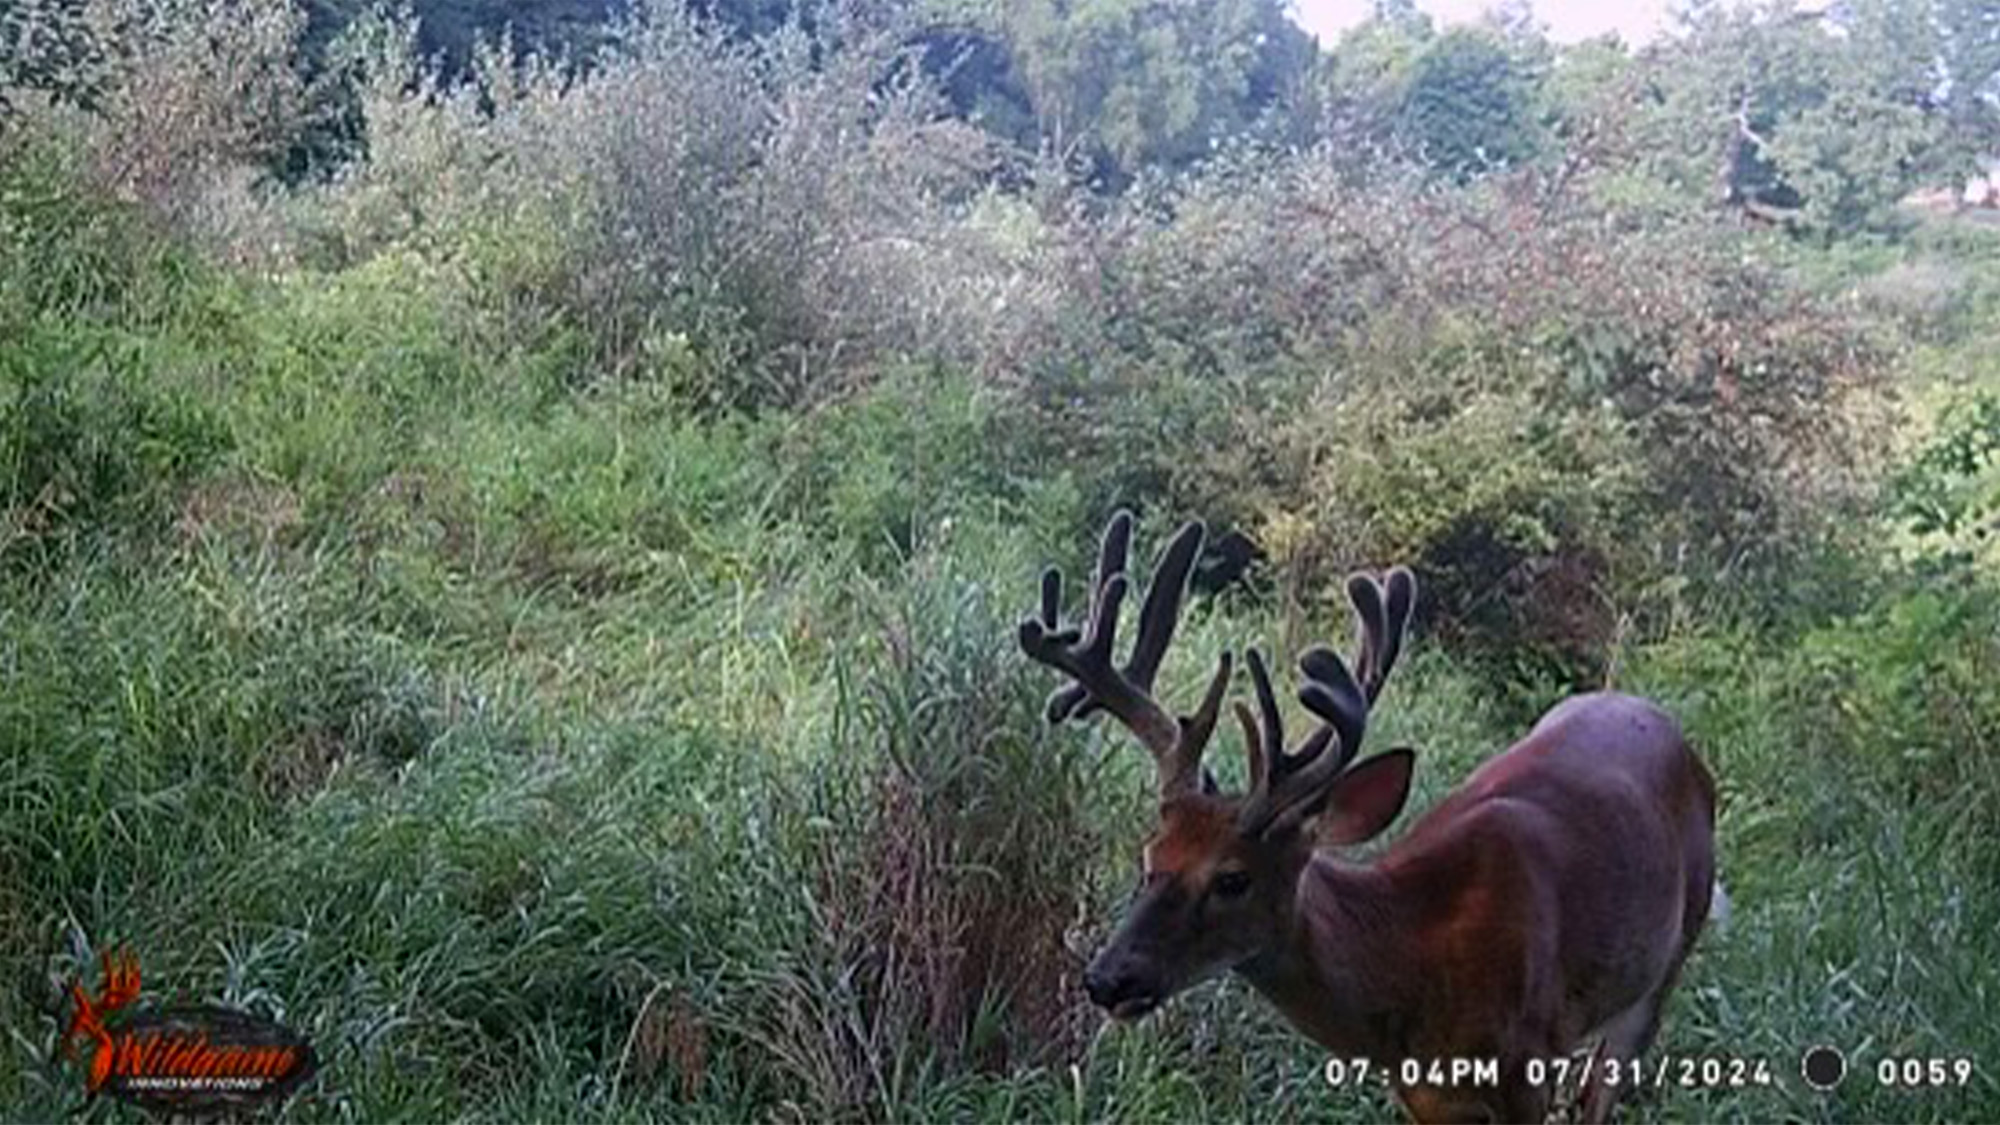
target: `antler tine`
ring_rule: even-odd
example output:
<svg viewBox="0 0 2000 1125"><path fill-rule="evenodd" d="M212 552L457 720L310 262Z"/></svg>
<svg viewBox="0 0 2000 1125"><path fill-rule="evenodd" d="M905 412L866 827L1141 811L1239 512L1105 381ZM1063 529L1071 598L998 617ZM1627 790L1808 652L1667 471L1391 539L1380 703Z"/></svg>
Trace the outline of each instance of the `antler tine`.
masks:
<svg viewBox="0 0 2000 1125"><path fill-rule="evenodd" d="M1178 720L1180 734L1174 755L1161 768L1161 795L1184 792L1201 786L1201 758L1220 716L1221 705L1232 676L1233 660L1231 652L1225 648L1221 653L1202 701L1194 714Z"/></svg>
<svg viewBox="0 0 2000 1125"><path fill-rule="evenodd" d="M1390 569L1385 584L1364 573L1351 576L1346 587L1357 618L1358 646L1353 671L1330 647L1314 646L1298 662L1305 679L1298 692L1299 701L1323 722L1294 754L1283 754L1282 723L1262 656L1254 648L1247 655L1262 717L1253 717L1248 707L1238 706L1238 716L1251 749L1251 794L1238 818L1246 831L1260 831L1323 799L1332 782L1352 764L1365 737L1369 713L1398 658L1414 605L1416 580L1405 567Z"/></svg>
<svg viewBox="0 0 2000 1125"><path fill-rule="evenodd" d="M1413 612L1416 598L1416 581L1413 573L1406 567L1396 566L1387 573L1386 627L1376 689L1376 694L1393 668L1402 648Z"/></svg>
<svg viewBox="0 0 2000 1125"><path fill-rule="evenodd" d="M1143 688L1151 687L1178 625L1179 613L1186 594L1188 579L1205 539L1205 527L1200 521L1189 521L1182 526L1162 550L1155 564L1151 586L1141 613L1138 636L1126 668L1127 675Z"/></svg>
<svg viewBox="0 0 2000 1125"><path fill-rule="evenodd" d="M1232 705L1243 732L1248 768L1248 790L1253 794L1263 789L1267 783L1267 760L1262 748L1262 734L1256 718L1245 703L1238 701Z"/></svg>
<svg viewBox="0 0 2000 1125"><path fill-rule="evenodd" d="M1298 693L1300 702L1323 720L1325 725L1339 740L1340 769L1353 760L1365 736L1370 700L1345 663L1335 652L1323 646L1315 646L1301 657L1300 667L1306 678Z"/></svg>
<svg viewBox="0 0 2000 1125"><path fill-rule="evenodd" d="M1255 770L1266 789L1276 789L1324 750L1329 732L1315 730L1291 753L1286 753L1283 720L1266 666L1259 651L1253 648L1247 653L1259 710L1259 736L1252 740L1253 750L1261 762L1254 763Z"/></svg>
<svg viewBox="0 0 2000 1125"><path fill-rule="evenodd" d="M1125 677L1142 691L1150 691L1174 634L1190 574L1205 538L1205 526L1197 520L1185 523L1163 548L1153 567L1151 584L1141 610L1136 641L1123 670ZM1097 574L1101 585L1109 574L1122 572L1128 556L1132 522L1130 513L1120 510L1108 528ZM1049 702L1052 714L1061 700L1063 718L1083 719L1101 707L1082 684L1068 684Z"/></svg>
<svg viewBox="0 0 2000 1125"><path fill-rule="evenodd" d="M1349 575L1347 586L1349 600L1355 612L1356 648L1353 669L1354 677L1366 692L1369 685L1381 682L1376 672L1387 627L1385 595L1382 587L1373 576L1363 573Z"/></svg>
<svg viewBox="0 0 2000 1125"><path fill-rule="evenodd" d="M1113 574L1100 588L1089 611L1087 626L1081 631L1076 626L1050 628L1049 615L1024 619L1018 629L1020 647L1033 659L1064 672L1122 718L1137 719L1143 728L1139 733L1149 746L1164 732L1170 738L1171 722L1162 714L1155 716L1141 713L1140 702L1150 703L1111 664L1110 655L1118 612L1129 584L1124 574ZM1064 690L1050 696L1046 716L1051 723L1062 722L1075 708ZM1043 583L1045 611L1050 589L1059 589L1060 578L1045 574Z"/></svg>
<svg viewBox="0 0 2000 1125"><path fill-rule="evenodd" d="M1282 718L1262 654L1257 648L1251 646L1246 655L1257 700L1261 725L1261 737L1252 744L1268 761L1275 762L1282 757L1284 736Z"/></svg>
<svg viewBox="0 0 2000 1125"><path fill-rule="evenodd" d="M1246 832L1260 832L1318 799L1355 758L1366 730L1368 699L1343 660L1329 648L1317 645L1301 657L1300 668L1306 678L1297 695L1303 705L1323 721L1292 755L1269 752L1272 723L1266 722L1262 771L1254 769L1251 795L1239 815L1239 827ZM1252 678L1259 681L1260 702L1273 715L1277 709L1259 660L1252 663ZM1240 716L1248 732L1250 724L1247 707Z"/></svg>
<svg viewBox="0 0 2000 1125"><path fill-rule="evenodd" d="M1414 604L1416 582L1408 568L1397 566L1387 574L1387 588L1370 575L1359 573L1350 576L1347 586L1350 601L1356 611L1358 643L1354 673L1371 705L1379 695L1399 655Z"/></svg>
<svg viewBox="0 0 2000 1125"><path fill-rule="evenodd" d="M1122 510L1111 519L1104 534L1085 627L1061 626L1062 576L1056 567L1044 571L1038 615L1020 622L1019 643L1029 657L1068 674L1073 682L1052 692L1044 711L1052 724L1102 707L1130 728L1156 759L1163 799L1200 785L1200 755L1212 733L1233 668L1230 653L1223 652L1202 704L1190 717L1174 719L1152 698L1151 687L1175 629L1188 578L1205 532L1199 521L1184 525L1163 550L1142 613L1133 654L1121 670L1113 661L1118 616L1131 581L1125 570L1134 520Z"/></svg>
<svg viewBox="0 0 2000 1125"><path fill-rule="evenodd" d="M1317 676L1328 674L1320 662L1322 657L1332 657L1349 690L1353 680L1332 653L1321 648L1310 651L1300 664L1310 677L1299 693L1302 701L1324 720L1291 754L1285 751L1282 718L1262 654L1253 648L1247 654L1260 714L1254 717L1248 707L1238 704L1238 718L1244 730L1249 757L1250 794L1239 818L1245 829L1261 829L1294 801L1290 794L1329 772L1337 774L1352 756L1349 747L1358 745L1358 737L1344 710L1326 705L1341 690L1338 683L1330 688L1317 683ZM1338 737L1340 748L1330 753L1328 748ZM1350 693L1358 700L1358 690Z"/></svg>
<svg viewBox="0 0 2000 1125"><path fill-rule="evenodd" d="M1092 585L1092 620L1096 619L1096 608L1113 577L1123 574L1126 570L1134 520L1129 511L1121 509L1109 521L1102 536L1098 561ZM1070 718L1083 718L1099 706L1082 683L1073 683L1058 689L1049 699L1046 707L1050 722L1057 723ZM1053 627L1054 617L1049 591L1049 575L1055 575L1057 607L1060 602L1060 571L1052 567L1044 574L1043 621ZM1111 617L1111 626L1115 632L1116 613Z"/></svg>

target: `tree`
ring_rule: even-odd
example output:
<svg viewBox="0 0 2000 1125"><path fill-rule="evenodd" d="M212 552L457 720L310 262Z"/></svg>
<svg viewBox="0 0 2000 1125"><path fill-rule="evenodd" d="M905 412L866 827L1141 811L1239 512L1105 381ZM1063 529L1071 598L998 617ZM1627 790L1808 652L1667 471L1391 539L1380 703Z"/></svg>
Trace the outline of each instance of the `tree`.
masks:
<svg viewBox="0 0 2000 1125"><path fill-rule="evenodd" d="M517 51L574 58L586 56L605 43L610 24L629 10L628 0L416 0L412 8L419 21L419 45L425 55L441 60L445 74L455 76L465 72L477 43L510 34ZM366 6L351 0L314 0L312 7L327 10L340 27Z"/></svg>
<svg viewBox="0 0 2000 1125"><path fill-rule="evenodd" d="M0 124L11 108L9 99L33 90L55 101L89 106L95 99L99 73L104 62L101 46L93 35L82 5L71 0L16 0L0 9Z"/></svg>
<svg viewBox="0 0 2000 1125"><path fill-rule="evenodd" d="M1560 136L1573 136L1591 129L1595 118L1625 110L1635 89L1638 68L1631 52L1614 32L1556 49L1540 84L1542 115L1549 127Z"/></svg>
<svg viewBox="0 0 2000 1125"><path fill-rule="evenodd" d="M1955 156L1984 157L2000 149L2000 6L1989 0L1938 0L1936 11L1944 93L1944 111Z"/></svg>
<svg viewBox="0 0 2000 1125"><path fill-rule="evenodd" d="M1282 115L1300 93L1315 56L1312 40L1290 20L1279 0L962 0L938 5L941 12L987 32L1006 45L1033 109L1041 139L1058 152L1093 158L1108 181L1122 179L1147 166L1182 166L1204 157L1226 138L1252 132L1271 114Z"/></svg>
<svg viewBox="0 0 2000 1125"><path fill-rule="evenodd" d="M1957 173L1992 144L1990 91L2000 50L1989 41L2000 25L1990 6L1960 0L1851 0L1820 13L1799 11L1787 1L1734 9L1707 2L1689 10L1684 35L1650 58L1653 99L1646 113L1653 167L1666 179L1755 216L1837 233L1888 223L1894 205L1913 188Z"/></svg>
<svg viewBox="0 0 2000 1125"><path fill-rule="evenodd" d="M1394 146L1401 110L1411 85L1415 62L1435 35L1431 21L1406 0L1380 0L1373 17L1348 30L1332 48L1325 76L1330 107L1337 129L1378 146Z"/></svg>
<svg viewBox="0 0 2000 1125"><path fill-rule="evenodd" d="M1327 78L1338 126L1378 145L1403 150L1442 175L1461 181L1534 158L1542 146L1541 85L1552 50L1522 6L1500 11L1484 24L1437 31L1428 19L1406 4L1382 3L1375 16L1348 32L1335 46Z"/></svg>
<svg viewBox="0 0 2000 1125"><path fill-rule="evenodd" d="M1455 28L1433 39L1414 59L1399 116L1401 137L1435 170L1462 181L1488 171L1516 165L1532 157L1537 147L1533 81L1499 37L1482 28Z"/></svg>

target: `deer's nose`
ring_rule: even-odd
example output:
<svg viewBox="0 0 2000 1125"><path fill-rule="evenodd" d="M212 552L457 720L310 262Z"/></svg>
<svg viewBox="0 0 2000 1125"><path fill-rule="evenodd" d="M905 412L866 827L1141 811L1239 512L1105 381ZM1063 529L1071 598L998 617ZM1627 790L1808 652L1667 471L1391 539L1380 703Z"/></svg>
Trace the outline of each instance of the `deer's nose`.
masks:
<svg viewBox="0 0 2000 1125"><path fill-rule="evenodd" d="M1120 991L1124 984L1116 974L1106 972L1100 964L1094 963L1087 968L1084 980L1085 989L1092 1002L1101 1008L1110 1008L1117 1003Z"/></svg>
<svg viewBox="0 0 2000 1125"><path fill-rule="evenodd" d="M1158 1002L1157 990L1146 976L1133 970L1129 965L1107 965L1101 957L1086 970L1084 981L1085 989L1092 1002L1119 1018L1135 1018L1151 1010Z"/></svg>

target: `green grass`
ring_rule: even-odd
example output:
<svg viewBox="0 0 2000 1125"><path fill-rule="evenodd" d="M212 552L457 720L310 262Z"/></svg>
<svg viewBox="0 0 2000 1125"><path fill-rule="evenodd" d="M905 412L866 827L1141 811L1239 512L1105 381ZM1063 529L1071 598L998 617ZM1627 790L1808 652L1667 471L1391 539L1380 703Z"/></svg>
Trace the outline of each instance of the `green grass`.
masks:
<svg viewBox="0 0 2000 1125"><path fill-rule="evenodd" d="M1140 1027L1104 1027L1079 996L1080 955L1112 925L1149 812L1139 754L1108 732L1045 731L1036 715L1047 681L1012 650L1011 629L1045 560L1082 563L1099 511L1086 483L1016 452L1008 400L961 377L916 368L813 415L695 422L651 386L579 383L564 349L496 348L447 282L392 256L342 275L257 284L192 273L143 318L79 285L0 308L21 334L0 361L0 434L8 516L0 554L0 959L19 970L0 998L0 1118L134 1119L53 1061L62 983L99 949L130 944L154 995L226 1000L280 1016L318 1044L323 1074L286 1111L294 1119L1377 1120L1391 1110L1380 1095L1327 1087L1320 1055L1236 982L1203 988ZM1990 575L1939 583L1885 580L1860 609L1778 637L1704 621L1628 656L1621 683L1667 702L1721 780L1721 859L1735 920L1704 939L1667 1016L1663 1052L1768 1060L1775 1085L1747 1090L1670 1090L1641 1107L1645 1119L1964 1120L2000 1115L1992 965L2000 952L2000 711ZM1421 746L1420 809L1517 734L1488 681L1423 639L1380 716L1377 738ZM1212 648L1254 640L1285 649L1346 630L1237 593L1196 607L1164 679L1177 699L1193 692ZM1968 1088L1917 1093L1877 1085L1878 1060L1969 1055L1980 1069ZM1848 1048L1856 1071L1836 1095L1810 1093L1796 1077L1800 1051L1822 1041Z"/></svg>

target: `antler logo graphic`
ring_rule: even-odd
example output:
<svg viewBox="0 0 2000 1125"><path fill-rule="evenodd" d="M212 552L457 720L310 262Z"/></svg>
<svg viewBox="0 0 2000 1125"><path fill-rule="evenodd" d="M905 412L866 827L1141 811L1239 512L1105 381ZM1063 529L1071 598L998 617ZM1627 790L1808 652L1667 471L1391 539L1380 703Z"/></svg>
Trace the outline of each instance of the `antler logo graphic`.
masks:
<svg viewBox="0 0 2000 1125"><path fill-rule="evenodd" d="M127 951L115 957L109 950L100 954L104 979L94 1002L84 990L80 981L71 984L71 991L76 1007L74 1017L64 1035L64 1041L74 1053L78 1037L89 1040L93 1046L86 1089L95 1092L102 1087L110 1074L114 1056L113 1039L104 1022L112 1014L132 1004L140 994L140 973L136 956Z"/></svg>
<svg viewBox="0 0 2000 1125"><path fill-rule="evenodd" d="M94 1095L100 1092L172 1116L226 1112L285 1098L314 1073L316 1059L308 1041L277 1022L234 1007L209 1004L140 1005L141 979L137 958L129 952L102 953L103 981L93 997L79 980L70 987L75 1012L62 1036L61 1045L85 1072L86 1089ZM81 1062L85 1048L90 1052L87 1066Z"/></svg>

